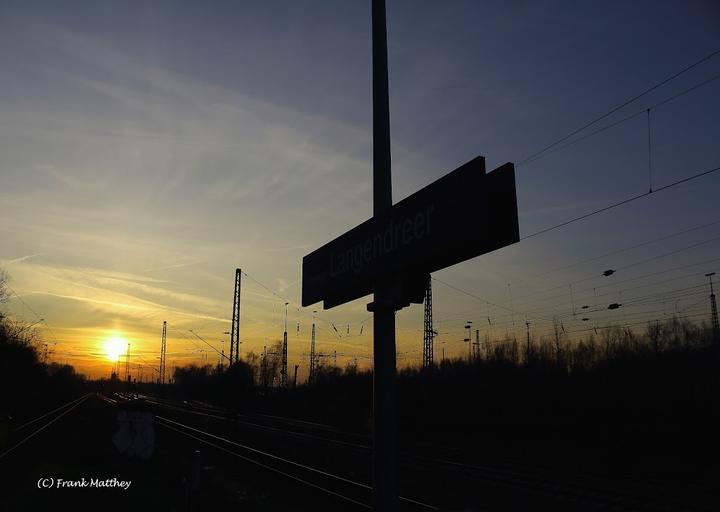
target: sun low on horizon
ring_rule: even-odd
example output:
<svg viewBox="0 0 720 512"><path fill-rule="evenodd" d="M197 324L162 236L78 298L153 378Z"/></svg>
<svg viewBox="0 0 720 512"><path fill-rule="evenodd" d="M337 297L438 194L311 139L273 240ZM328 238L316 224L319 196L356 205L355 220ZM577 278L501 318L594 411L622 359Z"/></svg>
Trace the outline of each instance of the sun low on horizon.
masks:
<svg viewBox="0 0 720 512"><path fill-rule="evenodd" d="M103 346L105 354L108 360L112 362L117 362L122 354L126 352L128 343L126 339L120 336L111 336L104 341Z"/></svg>

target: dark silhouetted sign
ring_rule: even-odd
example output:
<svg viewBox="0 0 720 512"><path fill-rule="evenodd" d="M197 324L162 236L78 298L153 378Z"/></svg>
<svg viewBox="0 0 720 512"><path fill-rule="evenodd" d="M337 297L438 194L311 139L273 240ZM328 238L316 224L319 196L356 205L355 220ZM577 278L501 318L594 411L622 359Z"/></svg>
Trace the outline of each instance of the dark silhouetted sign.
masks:
<svg viewBox="0 0 720 512"><path fill-rule="evenodd" d="M302 305L307 306L322 300L326 309L373 293L373 284L398 277L408 282L420 280L429 273L519 241L514 165L510 162L486 174L484 157L478 157L394 205L387 215L371 218L303 258Z"/></svg>

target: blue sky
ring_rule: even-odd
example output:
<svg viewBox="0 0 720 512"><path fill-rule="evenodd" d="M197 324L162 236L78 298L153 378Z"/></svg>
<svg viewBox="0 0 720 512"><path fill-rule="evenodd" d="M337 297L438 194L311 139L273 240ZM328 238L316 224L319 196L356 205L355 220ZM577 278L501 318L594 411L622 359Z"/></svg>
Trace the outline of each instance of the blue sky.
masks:
<svg viewBox="0 0 720 512"><path fill-rule="evenodd" d="M12 313L34 322L27 305L47 320L44 336L57 341L56 353L93 373L105 371L94 356L104 339L116 332L138 343L148 360L154 359L162 320L171 324L177 365L199 357L198 346L186 338L191 327L220 348L230 311L235 266L291 302L291 325L301 324L300 334L291 339L291 360L302 361L308 347L310 310L298 311L301 256L371 216L371 116L370 1L248 1L244 2L1 2L0 7L0 256L18 296L8 306ZM486 156L489 170L507 161L519 162L548 144L720 47L720 9L715 2L566 2L388 1L388 17L394 198L396 202L477 155ZM703 273L718 269L718 262L687 267L720 256L720 225L704 226L720 219L717 175L710 175L437 273L436 277L502 307L494 307L436 282L435 315L449 354L464 354L462 324L493 318L493 336L511 333L528 319L541 336L550 317L565 314L569 330L586 328L572 311L572 303L668 294L664 309L676 308L675 290L704 283ZM647 190L647 119L642 115L573 146L516 168L521 237ZM651 111L654 187L719 166L719 79ZM370 356L372 327L363 300L324 312L320 343L347 356ZM280 336L284 301L247 278L242 321L243 351L256 350ZM720 74L718 55L598 124L611 123ZM400 364L416 363L421 354L422 309L418 306L398 313ZM596 319L629 324L655 318L660 306L655 303ZM695 227L693 231L538 277L546 271ZM702 295L689 296L676 305L690 314ZM350 325L351 336L337 337L330 323ZM599 276L604 269L628 266L611 279ZM627 283L621 280L668 271Z"/></svg>

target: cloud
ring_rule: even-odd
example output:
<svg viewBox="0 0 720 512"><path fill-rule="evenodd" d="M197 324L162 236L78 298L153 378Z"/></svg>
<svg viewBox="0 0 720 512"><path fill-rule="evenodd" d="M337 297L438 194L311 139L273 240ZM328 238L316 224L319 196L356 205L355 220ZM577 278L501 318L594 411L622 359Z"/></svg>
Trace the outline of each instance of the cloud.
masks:
<svg viewBox="0 0 720 512"><path fill-rule="evenodd" d="M186 262L167 265L155 268L146 269L146 272L154 272L170 270L185 268L190 266L197 265L200 261L196 261L192 262Z"/></svg>
<svg viewBox="0 0 720 512"><path fill-rule="evenodd" d="M43 255L43 253L33 253L35 254L31 254L16 258L8 260L1 260L4 266L5 265L10 265L23 262Z"/></svg>

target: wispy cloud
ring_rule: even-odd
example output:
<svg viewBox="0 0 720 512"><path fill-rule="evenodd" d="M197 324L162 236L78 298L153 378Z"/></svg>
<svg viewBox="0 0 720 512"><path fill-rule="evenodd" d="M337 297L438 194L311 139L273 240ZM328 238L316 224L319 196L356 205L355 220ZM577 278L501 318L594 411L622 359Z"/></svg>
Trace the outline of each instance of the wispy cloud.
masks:
<svg viewBox="0 0 720 512"><path fill-rule="evenodd" d="M156 272L184 268L199 264L199 261L195 261L193 262L189 262L177 263L163 266L154 268L150 268L145 270L147 272Z"/></svg>
<svg viewBox="0 0 720 512"><path fill-rule="evenodd" d="M29 260L43 255L43 253L33 253L35 254L31 254L16 258L8 260L1 260L0 261L2 261L3 265L10 265L27 261Z"/></svg>

